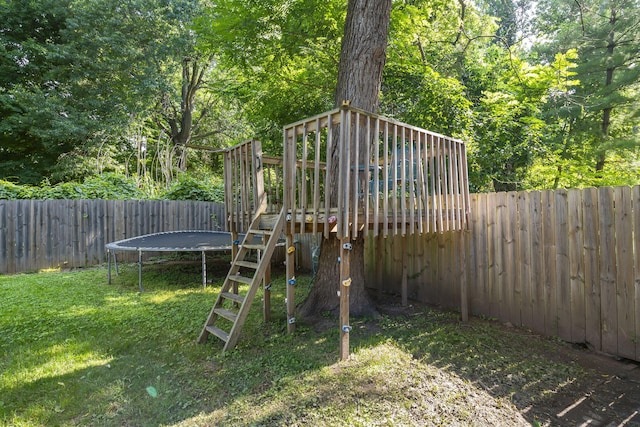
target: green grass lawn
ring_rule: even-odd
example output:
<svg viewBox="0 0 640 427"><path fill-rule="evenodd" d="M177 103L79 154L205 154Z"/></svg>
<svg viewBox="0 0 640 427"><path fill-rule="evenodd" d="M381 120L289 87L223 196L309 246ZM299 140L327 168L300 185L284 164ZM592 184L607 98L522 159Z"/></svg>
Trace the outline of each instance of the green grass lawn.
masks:
<svg viewBox="0 0 640 427"><path fill-rule="evenodd" d="M488 410L517 424L523 421L517 412L579 379L583 372L573 363L551 363L541 356L554 343L527 333L514 334L477 319L462 326L456 314L420 307L375 319L353 321L352 356L349 361L338 363L338 328L299 324L296 334L286 335L283 275L276 278L273 288L273 322L263 324L259 293L236 350L222 355L221 344L210 337L204 346L195 342L223 280L202 290L198 266L178 269L159 265L144 268L145 293L137 293L137 266L125 264L112 285L107 285L105 269L0 276L0 426L99 425L116 426L197 425L481 425ZM309 288L310 278L297 278L302 293Z"/></svg>

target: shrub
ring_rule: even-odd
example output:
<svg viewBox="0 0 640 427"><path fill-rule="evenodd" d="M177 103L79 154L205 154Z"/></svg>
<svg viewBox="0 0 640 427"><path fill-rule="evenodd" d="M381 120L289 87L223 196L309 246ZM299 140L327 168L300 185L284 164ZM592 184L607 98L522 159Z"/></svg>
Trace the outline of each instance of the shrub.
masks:
<svg viewBox="0 0 640 427"><path fill-rule="evenodd" d="M172 200L188 200L201 201L224 202L224 185L222 180L218 178L196 179L187 175L182 175L179 179L173 182L164 194L161 195L161 198Z"/></svg>

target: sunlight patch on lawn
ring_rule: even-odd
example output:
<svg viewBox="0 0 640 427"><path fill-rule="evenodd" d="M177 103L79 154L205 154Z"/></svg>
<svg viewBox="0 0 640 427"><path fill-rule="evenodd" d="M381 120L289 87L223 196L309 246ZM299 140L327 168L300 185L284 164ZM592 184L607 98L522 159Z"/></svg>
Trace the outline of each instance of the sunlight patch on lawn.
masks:
<svg viewBox="0 0 640 427"><path fill-rule="evenodd" d="M358 350L346 361L280 378L273 381L270 387L241 395L227 405L208 414L202 413L174 425L183 427L202 424L231 425L448 425L465 420L470 423L478 415L478 411L494 411L498 420L501 415L497 408L511 403L503 401L499 402L485 391L452 373L415 359L412 355L390 340L379 344ZM526 425L525 419L515 416L502 420L506 425ZM489 403L480 409L475 406L474 401L484 401Z"/></svg>
<svg viewBox="0 0 640 427"><path fill-rule="evenodd" d="M93 351L84 350L81 345L68 341L67 342L50 346L38 352L30 351L17 352L13 354L13 365L0 374L0 387L12 388L49 378L60 377L81 370L98 366L106 366L113 361L113 357L106 357Z"/></svg>

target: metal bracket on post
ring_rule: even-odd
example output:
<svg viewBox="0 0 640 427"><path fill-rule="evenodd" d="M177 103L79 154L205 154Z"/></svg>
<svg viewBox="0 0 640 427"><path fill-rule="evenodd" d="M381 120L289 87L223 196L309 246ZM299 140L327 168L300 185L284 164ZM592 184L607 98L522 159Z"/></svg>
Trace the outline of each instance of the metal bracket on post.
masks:
<svg viewBox="0 0 640 427"><path fill-rule="evenodd" d="M296 279L294 278L292 278L288 280L288 284L291 285L295 285L296 283Z"/></svg>
<svg viewBox="0 0 640 427"><path fill-rule="evenodd" d="M291 324L295 324L296 322L296 318L294 317L292 317L288 319L288 323Z"/></svg>
<svg viewBox="0 0 640 427"><path fill-rule="evenodd" d="M352 244L350 243L344 243L343 245L343 249L348 250L352 250L353 248Z"/></svg>
<svg viewBox="0 0 640 427"><path fill-rule="evenodd" d="M342 327L341 328L344 333L348 333L351 332L352 328L350 325L342 325Z"/></svg>
<svg viewBox="0 0 640 427"><path fill-rule="evenodd" d="M268 285L267 283L264 287L265 292L267 290L271 290L271 286L272 286L270 282Z"/></svg>

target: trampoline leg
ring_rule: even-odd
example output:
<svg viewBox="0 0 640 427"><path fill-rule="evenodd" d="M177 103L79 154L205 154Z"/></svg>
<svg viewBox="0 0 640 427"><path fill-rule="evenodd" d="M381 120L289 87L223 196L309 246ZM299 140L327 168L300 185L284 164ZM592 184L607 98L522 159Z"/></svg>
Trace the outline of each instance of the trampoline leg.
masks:
<svg viewBox="0 0 640 427"><path fill-rule="evenodd" d="M117 277L119 274L119 270L117 260L116 251L112 252L113 259L116 275Z"/></svg>
<svg viewBox="0 0 640 427"><path fill-rule="evenodd" d="M202 251L202 282L203 288L206 288L206 278L207 274L206 267L206 255L204 251Z"/></svg>
<svg viewBox="0 0 640 427"><path fill-rule="evenodd" d="M138 264L139 262L139 291L141 292L145 291L144 290L142 286L142 251L139 251Z"/></svg>
<svg viewBox="0 0 640 427"><path fill-rule="evenodd" d="M107 250L107 254L108 272L108 284L111 284L111 255L110 250Z"/></svg>

